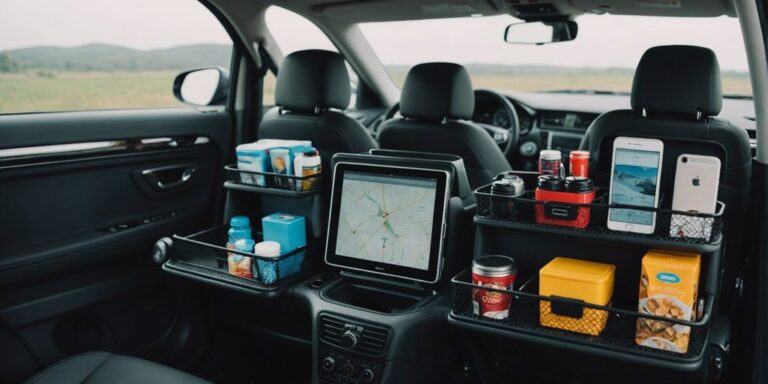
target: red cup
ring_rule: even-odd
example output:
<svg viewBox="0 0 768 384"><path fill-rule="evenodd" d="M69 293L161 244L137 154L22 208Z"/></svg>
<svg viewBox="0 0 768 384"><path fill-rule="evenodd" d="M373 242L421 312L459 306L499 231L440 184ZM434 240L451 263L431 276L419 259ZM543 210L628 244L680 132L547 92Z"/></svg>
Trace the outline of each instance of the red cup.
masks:
<svg viewBox="0 0 768 384"><path fill-rule="evenodd" d="M570 151L570 174L571 176L588 178L589 159L590 155L588 151Z"/></svg>
<svg viewBox="0 0 768 384"><path fill-rule="evenodd" d="M513 258L503 256L484 256L473 261L472 274L472 281L474 285L502 290L510 290L513 288L517 273L517 268ZM479 288L473 288L472 293L474 313L483 317L495 319L506 319L509 315L509 311L512 295L505 293Z"/></svg>

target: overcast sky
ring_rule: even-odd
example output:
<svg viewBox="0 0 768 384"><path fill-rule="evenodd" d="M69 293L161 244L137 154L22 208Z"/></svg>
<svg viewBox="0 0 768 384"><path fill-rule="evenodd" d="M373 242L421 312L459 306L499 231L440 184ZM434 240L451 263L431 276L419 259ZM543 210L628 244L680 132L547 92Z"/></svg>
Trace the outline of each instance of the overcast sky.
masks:
<svg viewBox="0 0 768 384"><path fill-rule="evenodd" d="M374 49L385 64L414 64L420 62L440 60L462 63L535 64L605 67L634 67L645 49L655 45L670 44L695 44L712 48L717 53L722 69L746 71L747 67L738 21L734 18L694 19L588 15L579 17L579 35L576 41L542 46L509 45L502 41L503 28L516 20L508 16L369 24L360 26ZM213 16L200 4L193 0L0 0L0 50L42 45L74 46L92 43L105 43L145 49L204 43L227 43L229 38ZM307 48L327 48L330 42L310 23L287 11L276 9L268 13L268 25L285 53Z"/></svg>

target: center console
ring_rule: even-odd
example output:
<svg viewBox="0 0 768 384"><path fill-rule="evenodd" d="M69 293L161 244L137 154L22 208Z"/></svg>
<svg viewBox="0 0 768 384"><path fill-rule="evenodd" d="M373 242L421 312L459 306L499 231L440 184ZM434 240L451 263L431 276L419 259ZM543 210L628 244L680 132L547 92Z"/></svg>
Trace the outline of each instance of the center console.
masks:
<svg viewBox="0 0 768 384"><path fill-rule="evenodd" d="M454 350L450 327L445 320L451 306L446 276L452 276L457 266L465 264L470 253L464 240L469 224L464 218L471 217L474 204L460 157L392 151L378 151L368 155L339 154L334 157L333 183L325 258L326 263L334 271L297 286L292 293L307 301L313 313L313 384L332 384L421 382L440 376L448 361L445 351Z"/></svg>

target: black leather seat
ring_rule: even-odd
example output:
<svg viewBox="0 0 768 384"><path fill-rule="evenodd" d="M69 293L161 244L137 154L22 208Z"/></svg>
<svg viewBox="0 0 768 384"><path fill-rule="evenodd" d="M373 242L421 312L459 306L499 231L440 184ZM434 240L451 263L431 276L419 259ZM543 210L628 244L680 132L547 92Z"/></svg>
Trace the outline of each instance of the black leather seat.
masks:
<svg viewBox="0 0 768 384"><path fill-rule="evenodd" d="M380 148L441 153L458 155L464 159L470 183L473 188L486 184L498 173L509 170L510 166L500 148L486 131L469 121L474 111L474 94L470 78L465 68L460 65L451 63L427 63L414 66L408 73L402 91L400 106L400 112L403 118L391 119L382 123L378 139Z"/></svg>
<svg viewBox="0 0 768 384"><path fill-rule="evenodd" d="M597 185L609 185L613 141L618 136L657 138L664 142L663 167L660 190L666 196L661 203L663 208L671 205L677 158L682 153L716 156L722 163L719 197L726 205L725 222L728 236L727 263L737 263L740 256L741 238L749 189L752 155L747 132L726 120L717 118L722 106L722 96L719 66L715 53L706 48L690 46L661 46L649 49L642 57L635 73L631 98L631 110L618 110L605 113L598 117L588 129L579 147L590 152L590 172ZM732 265L725 269L730 273L738 270ZM732 283L734 276L725 276L725 281ZM729 290L733 285L729 283L723 286Z"/></svg>
<svg viewBox="0 0 768 384"><path fill-rule="evenodd" d="M204 384L208 382L192 375L161 365L137 358L112 354L104 352L88 352L71 357L51 366L28 379L24 384L66 384L73 383L96 384L100 383L129 384L166 383L171 384Z"/></svg>
<svg viewBox="0 0 768 384"><path fill-rule="evenodd" d="M338 152L364 152L377 147L376 143L364 127L358 122L339 111L346 109L350 101L351 90L349 77L343 58L338 53L321 50L306 50L292 53L285 58L280 68L276 83L275 100L276 107L267 112L263 118L258 131L258 138L301 140L310 140L319 151L323 160L323 166L328 169L332 155Z"/></svg>

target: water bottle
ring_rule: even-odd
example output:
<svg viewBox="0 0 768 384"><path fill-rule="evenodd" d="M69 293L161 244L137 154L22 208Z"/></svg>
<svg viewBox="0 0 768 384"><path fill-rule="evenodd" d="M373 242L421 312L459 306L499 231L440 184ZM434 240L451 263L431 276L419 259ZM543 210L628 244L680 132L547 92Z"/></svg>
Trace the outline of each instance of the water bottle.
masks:
<svg viewBox="0 0 768 384"><path fill-rule="evenodd" d="M252 229L250 225L250 219L246 216L235 216L230 219L230 228L228 231L228 242L227 247L230 249L234 249L234 244L237 240L244 239L252 239Z"/></svg>

